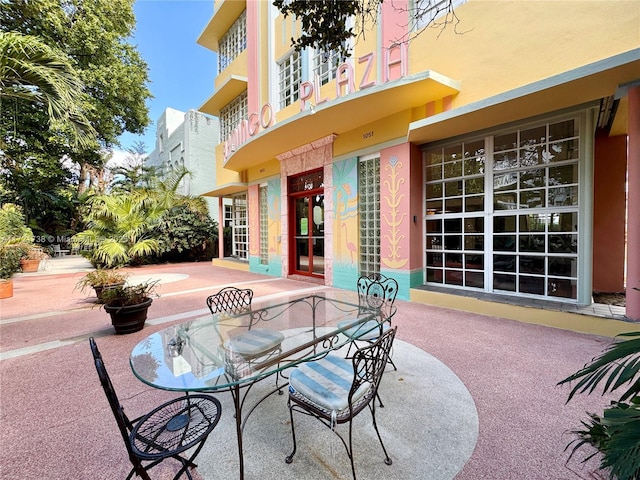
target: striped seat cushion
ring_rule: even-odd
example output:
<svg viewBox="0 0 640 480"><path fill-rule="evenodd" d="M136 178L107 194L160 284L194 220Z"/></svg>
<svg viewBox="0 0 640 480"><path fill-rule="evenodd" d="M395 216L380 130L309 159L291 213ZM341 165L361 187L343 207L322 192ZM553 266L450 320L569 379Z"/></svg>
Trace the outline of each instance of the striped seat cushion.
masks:
<svg viewBox="0 0 640 480"><path fill-rule="evenodd" d="M370 320L346 330L343 333L352 339L365 340L373 340L380 337L380 329L377 320ZM353 320L347 320L339 323L338 326L341 328L353 322ZM390 327L390 326L386 321L383 325L383 333L387 331Z"/></svg>
<svg viewBox="0 0 640 480"><path fill-rule="evenodd" d="M339 412L348 408L348 397L354 377L353 364L340 356L331 354L322 359L301 364L290 373L289 386L290 393L298 397L302 397L311 403L329 412ZM371 385L365 382L354 394L352 402L356 404L370 389Z"/></svg>
<svg viewBox="0 0 640 480"><path fill-rule="evenodd" d="M279 347L285 337L281 332L268 329L253 329L236 336L229 338L224 344L224 349L247 358L255 358L265 354Z"/></svg>

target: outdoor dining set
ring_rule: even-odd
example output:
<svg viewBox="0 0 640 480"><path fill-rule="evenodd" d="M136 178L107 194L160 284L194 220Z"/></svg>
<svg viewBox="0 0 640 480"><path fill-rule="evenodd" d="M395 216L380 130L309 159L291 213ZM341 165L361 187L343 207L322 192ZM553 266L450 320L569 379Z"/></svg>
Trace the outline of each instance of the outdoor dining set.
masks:
<svg viewBox="0 0 640 480"><path fill-rule="evenodd" d="M361 411L368 409L387 465L393 464L376 424L376 403L383 407L384 391L380 396L378 389L386 368L396 368L390 357L397 326L392 326L398 283L380 273L358 278L357 292L327 290L304 295L292 295L269 301L253 302L253 290L226 287L205 299L211 314L165 328L150 335L138 343L131 352L130 365L135 376L144 383L158 389L179 392L181 396L159 406L140 418L129 419L120 404L95 340L91 337L90 342L96 369L125 443L132 468L127 480L136 475L149 480L148 470L168 458L175 458L183 465L173 479L186 475L190 480L194 461L220 420L222 403L211 393L230 392L233 402L239 465L239 478L244 480L243 431L248 419L268 396L289 394L287 404L291 419L292 452L283 455L286 463L292 463L298 447L294 419L299 414L315 417L336 434L346 449L351 465L352 477L356 479L353 447L354 419ZM348 424L348 434L338 434L337 424ZM253 388L259 384L263 387L258 395Z"/></svg>

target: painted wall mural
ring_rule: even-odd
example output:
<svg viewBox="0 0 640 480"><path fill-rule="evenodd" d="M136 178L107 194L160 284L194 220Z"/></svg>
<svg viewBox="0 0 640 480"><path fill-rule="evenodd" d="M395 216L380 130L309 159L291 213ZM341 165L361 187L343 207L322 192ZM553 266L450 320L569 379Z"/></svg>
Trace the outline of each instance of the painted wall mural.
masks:
<svg viewBox="0 0 640 480"><path fill-rule="evenodd" d="M397 155L392 155L389 159L389 163L383 167L388 174L388 176L382 183L386 190L381 190L381 199L386 204L387 210L381 204L381 221L388 227L380 229L385 232L384 237L389 256L381 255L381 261L387 268L398 269L404 267L408 261L409 248L404 248L405 253L403 253L403 244L405 244L405 236L401 231L401 226L407 214L405 209L401 209L401 204L405 196L401 187L405 183L405 179L401 173L403 166L403 162L399 161Z"/></svg>
<svg viewBox="0 0 640 480"><path fill-rule="evenodd" d="M336 162L333 167L334 203L335 216L334 221L334 249L335 255L334 264L343 265L357 265L358 261L357 248L358 241L357 204L357 159L353 158L340 162Z"/></svg>
<svg viewBox="0 0 640 480"><path fill-rule="evenodd" d="M279 178L268 181L267 185L268 209L268 233L269 237L268 242L269 262L275 262L279 263L281 260L281 209L281 180Z"/></svg>

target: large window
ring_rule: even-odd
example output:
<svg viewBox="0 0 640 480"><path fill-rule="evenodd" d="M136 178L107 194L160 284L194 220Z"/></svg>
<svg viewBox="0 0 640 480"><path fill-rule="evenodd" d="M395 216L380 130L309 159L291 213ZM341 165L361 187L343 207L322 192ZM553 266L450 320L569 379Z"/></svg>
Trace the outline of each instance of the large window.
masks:
<svg viewBox="0 0 640 480"><path fill-rule="evenodd" d="M359 259L359 275L368 275L379 273L380 269L380 160L377 156L373 158L364 158L359 160L358 179L359 185L358 190L359 202L358 202L360 226L359 231L360 254Z"/></svg>
<svg viewBox="0 0 640 480"><path fill-rule="evenodd" d="M225 34L219 41L218 62L218 72L222 72L241 52L245 50L247 45L246 34L246 9L238 18Z"/></svg>
<svg viewBox="0 0 640 480"><path fill-rule="evenodd" d="M247 198L246 194L234 195L232 201L233 213L232 246L233 256L239 259L246 260L248 259L248 227L247 204Z"/></svg>
<svg viewBox="0 0 640 480"><path fill-rule="evenodd" d="M579 118L571 118L508 131L478 139L430 148L425 153L425 187L426 225L425 279L427 283L479 289L487 291L576 300L578 287L579 183Z"/></svg>
<svg viewBox="0 0 640 480"><path fill-rule="evenodd" d="M228 138L231 133L240 122L248 116L247 92L245 91L220 110L220 139L224 140Z"/></svg>
<svg viewBox="0 0 640 480"><path fill-rule="evenodd" d="M284 108L299 99L299 91L301 80L302 66L301 57L298 52L293 52L292 54L279 64L279 90L280 108Z"/></svg>

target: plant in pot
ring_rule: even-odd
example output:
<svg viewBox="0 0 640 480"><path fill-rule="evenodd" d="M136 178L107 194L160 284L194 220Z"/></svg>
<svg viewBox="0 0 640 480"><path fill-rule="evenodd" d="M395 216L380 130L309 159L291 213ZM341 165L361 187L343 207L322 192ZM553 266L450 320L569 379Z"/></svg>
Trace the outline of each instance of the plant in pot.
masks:
<svg viewBox="0 0 640 480"><path fill-rule="evenodd" d="M50 257L42 248L32 244L30 244L20 246L23 252L20 261L20 266L23 273L34 272L38 271L41 261Z"/></svg>
<svg viewBox="0 0 640 480"><path fill-rule="evenodd" d="M144 326L147 316L148 309L152 302L154 296L156 296L155 289L158 281L153 281L132 285L125 285L113 287L103 291L102 296L103 306L106 312L110 314L113 326L117 334L123 334L132 333L141 330Z"/></svg>
<svg viewBox="0 0 640 480"><path fill-rule="evenodd" d="M89 288L93 288L99 303L103 303L102 293L106 290L117 287L124 286L128 277L127 273L122 272L117 269L98 268L88 273L77 282L76 287L81 289L82 292Z"/></svg>
<svg viewBox="0 0 640 480"><path fill-rule="evenodd" d="M13 296L13 282L11 276L20 270L20 259L23 253L22 250L15 245L4 243L6 244L0 244L0 299L5 298L9 298Z"/></svg>

